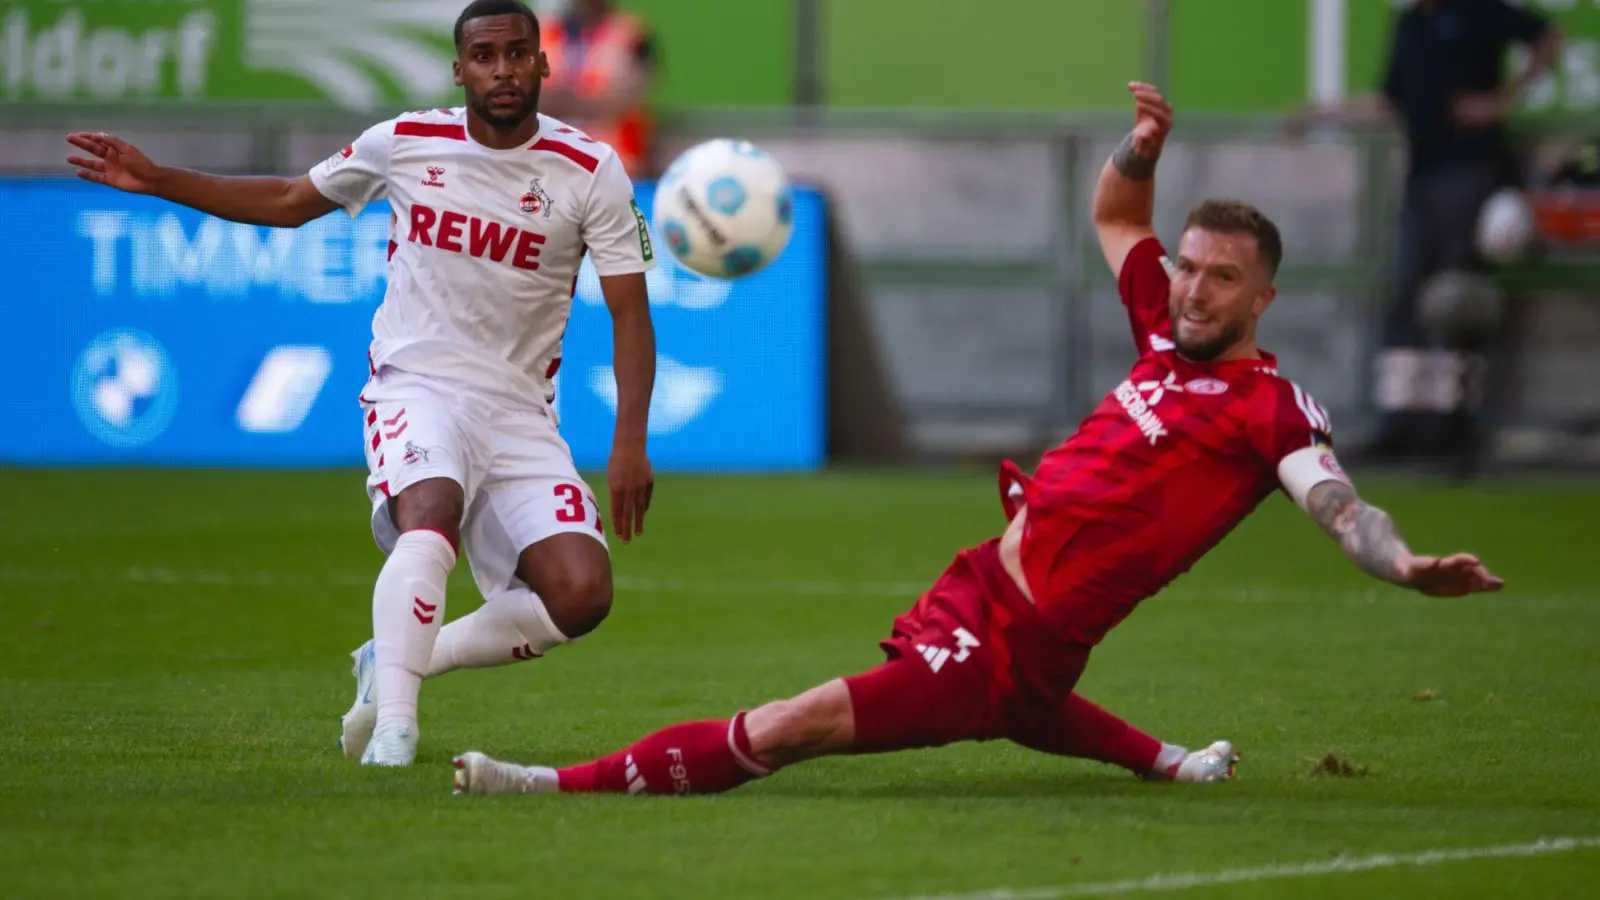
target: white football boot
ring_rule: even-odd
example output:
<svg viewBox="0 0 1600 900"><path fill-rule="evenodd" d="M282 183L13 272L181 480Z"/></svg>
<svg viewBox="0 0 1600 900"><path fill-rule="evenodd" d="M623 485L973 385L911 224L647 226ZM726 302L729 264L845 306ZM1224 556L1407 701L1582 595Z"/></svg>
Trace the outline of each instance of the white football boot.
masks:
<svg viewBox="0 0 1600 900"><path fill-rule="evenodd" d="M410 766L415 760L419 736L416 726L391 726L377 731L372 736L361 758L361 765L401 767Z"/></svg>
<svg viewBox="0 0 1600 900"><path fill-rule="evenodd" d="M375 641L369 640L351 654L353 661L352 673L356 681L355 699L351 708L341 719L342 732L339 744L347 757L358 758L363 755L372 737L377 717L377 706L374 695L375 655Z"/></svg>
<svg viewBox="0 0 1600 900"><path fill-rule="evenodd" d="M515 794L559 792L559 778L556 770L544 767L519 765L496 760L480 752L469 751L454 758L454 794Z"/></svg>
<svg viewBox="0 0 1600 900"><path fill-rule="evenodd" d="M1233 780L1240 757L1229 741L1218 741L1203 749L1189 753L1178 767L1173 780L1181 782L1207 782Z"/></svg>

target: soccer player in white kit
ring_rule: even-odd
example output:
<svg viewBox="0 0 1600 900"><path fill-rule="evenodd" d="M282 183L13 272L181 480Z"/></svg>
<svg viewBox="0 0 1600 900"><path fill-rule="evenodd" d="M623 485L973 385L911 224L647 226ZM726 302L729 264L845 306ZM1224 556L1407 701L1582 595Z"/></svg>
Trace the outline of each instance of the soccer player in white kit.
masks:
<svg viewBox="0 0 1600 900"><path fill-rule="evenodd" d="M497 666L532 659L595 629L611 610L611 564L599 508L557 430L553 388L580 262L589 253L613 318L618 410L608 474L612 528L624 543L641 532L654 485L646 450L647 413L656 369L645 274L653 265L652 242L623 167L612 149L536 111L542 79L549 75L534 14L518 0L474 0L456 21L456 82L466 90L464 107L406 113L376 126L299 178L226 178L156 165L126 141L101 133L73 133L68 142L92 155L68 157L82 178L126 191L151 194L233 221L293 228L340 208L354 217L371 201L387 197L392 209L387 293L373 321L369 380L360 396L374 537L387 555L373 595L373 639L355 652L356 703L342 721L343 750L366 764L405 766L415 759L419 733L417 709L421 680L455 669ZM471 571L486 601L479 609L444 626L446 582L464 540Z"/></svg>

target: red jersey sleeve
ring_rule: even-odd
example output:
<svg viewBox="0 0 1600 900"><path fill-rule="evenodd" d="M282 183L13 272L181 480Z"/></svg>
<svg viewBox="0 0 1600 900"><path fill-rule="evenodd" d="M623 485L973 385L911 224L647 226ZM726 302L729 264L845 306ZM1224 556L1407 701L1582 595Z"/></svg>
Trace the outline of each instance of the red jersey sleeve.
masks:
<svg viewBox="0 0 1600 900"><path fill-rule="evenodd" d="M1016 516L1019 506L1027 504L1027 491L1033 482L1012 460L1002 460L999 469L999 492L1001 504L1008 522Z"/></svg>
<svg viewBox="0 0 1600 900"><path fill-rule="evenodd" d="M1169 304L1170 280L1166 252L1158 239L1152 236L1136 244L1125 258L1119 277L1119 292L1128 314L1131 331L1140 355L1156 350L1172 349Z"/></svg>
<svg viewBox="0 0 1600 900"><path fill-rule="evenodd" d="M1256 414L1251 417L1250 426L1252 443L1266 465L1275 467L1287 456L1299 450L1314 446L1332 447L1332 425L1327 412L1306 392L1290 380L1272 376L1258 394Z"/></svg>

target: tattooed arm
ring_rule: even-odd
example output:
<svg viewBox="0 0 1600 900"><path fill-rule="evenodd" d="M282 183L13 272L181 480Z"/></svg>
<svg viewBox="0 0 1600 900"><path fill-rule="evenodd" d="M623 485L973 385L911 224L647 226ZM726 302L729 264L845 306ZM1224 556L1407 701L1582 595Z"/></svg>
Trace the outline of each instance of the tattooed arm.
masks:
<svg viewBox="0 0 1600 900"><path fill-rule="evenodd" d="M1305 509L1321 528L1337 541L1346 555L1363 571L1375 578L1434 596L1460 596L1471 593L1499 590L1505 582L1490 573L1474 555L1462 553L1445 557L1417 556L1410 551L1390 516L1382 510L1362 500L1350 484L1337 480L1325 480L1313 487L1305 497Z"/></svg>
<svg viewBox="0 0 1600 900"><path fill-rule="evenodd" d="M1312 489L1307 498L1308 512L1321 528L1338 542L1345 553L1362 571L1375 578L1403 585L1401 561L1412 556L1390 516L1382 510L1363 501L1351 486L1341 481L1329 480Z"/></svg>
<svg viewBox="0 0 1600 900"><path fill-rule="evenodd" d="M1102 169L1093 200L1093 219L1101 246L1113 274L1119 276L1128 252L1141 241L1153 235L1154 170L1166 137L1172 126L1172 107L1153 86L1135 83L1129 86L1136 103L1136 120L1134 128L1122 141Z"/></svg>

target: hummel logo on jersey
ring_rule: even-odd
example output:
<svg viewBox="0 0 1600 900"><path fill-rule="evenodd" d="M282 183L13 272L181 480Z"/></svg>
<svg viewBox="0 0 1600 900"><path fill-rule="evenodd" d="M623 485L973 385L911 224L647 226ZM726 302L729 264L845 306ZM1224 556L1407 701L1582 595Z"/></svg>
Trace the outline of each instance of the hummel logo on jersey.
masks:
<svg viewBox="0 0 1600 900"><path fill-rule="evenodd" d="M967 629L958 627L953 634L958 646L954 652L949 649L920 644L915 647L936 674L946 663L952 661L958 663L965 661L970 655L972 649L980 646L980 642Z"/></svg>
<svg viewBox="0 0 1600 900"><path fill-rule="evenodd" d="M544 235L451 210L436 210L422 204L413 204L410 211L411 222L407 241L454 253L463 253L476 258L487 257L497 263L509 261L512 266L529 271L537 271L540 265L537 259L546 240Z"/></svg>
<svg viewBox="0 0 1600 900"><path fill-rule="evenodd" d="M428 166L427 171L429 177L420 183L425 186L442 187L446 186L441 180L445 172L445 168L441 166Z"/></svg>

